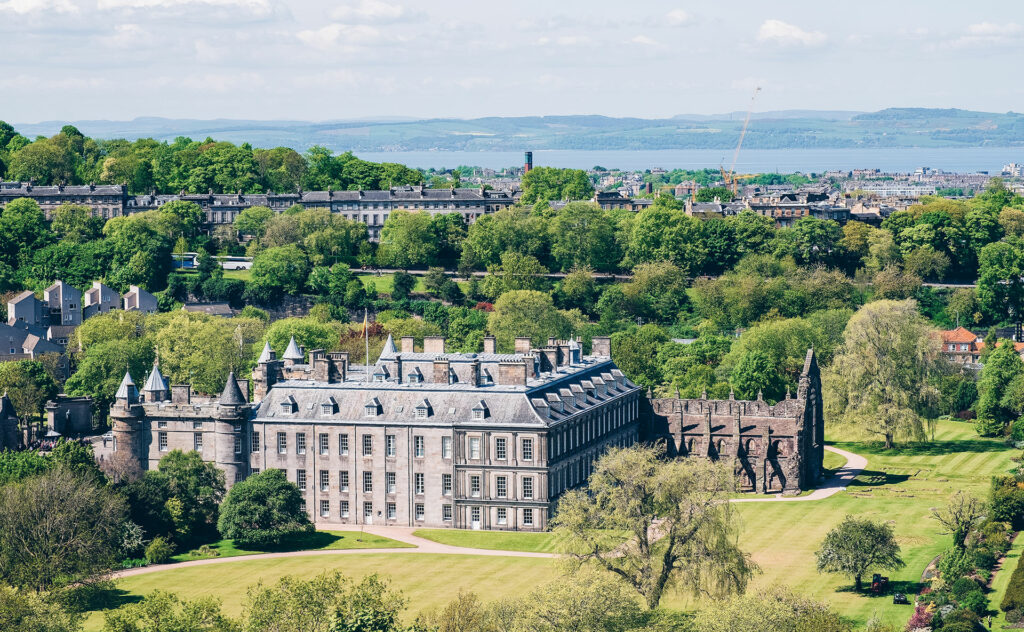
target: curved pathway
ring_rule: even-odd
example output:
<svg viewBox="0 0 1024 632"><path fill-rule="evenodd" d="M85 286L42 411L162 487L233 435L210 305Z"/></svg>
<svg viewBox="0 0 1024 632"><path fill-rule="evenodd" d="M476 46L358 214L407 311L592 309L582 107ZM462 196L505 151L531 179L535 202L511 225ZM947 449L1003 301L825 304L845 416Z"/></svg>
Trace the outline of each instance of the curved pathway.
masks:
<svg viewBox="0 0 1024 632"><path fill-rule="evenodd" d="M381 548L313 550L256 554L251 555L213 558L121 570L110 573L110 578L114 579L180 568L254 560L308 556L319 556L386 553L390 554L423 553L510 557L553 558L560 556L553 553L546 553L489 549L481 549L443 544L414 535L415 527L342 525L330 524L323 527L335 531L360 531L389 538L413 546L405 548ZM776 496L765 498L749 498L733 499L729 502L788 502L821 500L846 489L847 485L867 466L867 458L830 446L825 446L826 450L847 458L847 463L819 487L809 494L796 497Z"/></svg>
<svg viewBox="0 0 1024 632"><path fill-rule="evenodd" d="M752 502L787 502L810 501L825 499L845 489L867 466L867 459L859 455L830 446L825 446L825 450L835 453L847 459L846 464L840 468L827 480L823 484L807 495L797 496L784 496L780 494L765 498L749 498L734 499L730 501L735 503Z"/></svg>

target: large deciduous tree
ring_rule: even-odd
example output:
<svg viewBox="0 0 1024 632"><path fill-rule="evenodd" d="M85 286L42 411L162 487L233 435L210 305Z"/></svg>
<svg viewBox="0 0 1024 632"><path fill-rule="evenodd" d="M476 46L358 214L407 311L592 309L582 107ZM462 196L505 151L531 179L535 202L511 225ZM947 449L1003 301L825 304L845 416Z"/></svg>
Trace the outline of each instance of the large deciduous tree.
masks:
<svg viewBox="0 0 1024 632"><path fill-rule="evenodd" d="M597 461L586 490L571 490L561 497L553 524L570 558L579 567L589 563L610 572L636 591L651 610L658 606L667 588L673 585L690 594L720 596L744 592L750 577L759 569L735 543L737 527L728 498L736 489L734 474L730 466L702 459L660 460L657 447L636 446L629 448L613 448Z"/></svg>
<svg viewBox="0 0 1024 632"><path fill-rule="evenodd" d="M108 488L98 485L94 477L59 467L38 476L0 488L0 576L9 584L38 591L89 579L111 567L119 550L121 526L125 515L124 501Z"/></svg>
<svg viewBox="0 0 1024 632"><path fill-rule="evenodd" d="M586 172L582 170L547 167L537 167L525 174L522 179L523 194L521 199L524 204L531 204L562 200L583 200L593 195L594 191L593 187Z"/></svg>
<svg viewBox="0 0 1024 632"><path fill-rule="evenodd" d="M405 269L432 264L437 255L439 246L429 213L397 210L391 213L385 222L381 234L377 257L379 265Z"/></svg>
<svg viewBox="0 0 1024 632"><path fill-rule="evenodd" d="M563 272L581 266L588 266L601 271L613 270L617 266L620 255L615 239L615 226L608 215L597 204L582 202L573 202L560 209L554 219L551 234L551 255Z"/></svg>
<svg viewBox="0 0 1024 632"><path fill-rule="evenodd" d="M900 301L875 301L864 306L851 317L844 330L843 343L825 374L824 387L826 411L833 420L855 425L870 433L884 438L886 448L892 448L897 437L924 439L922 417L938 399L939 393L932 380L949 366L941 352L941 340L937 330L918 313L915 300Z"/></svg>
<svg viewBox="0 0 1024 632"><path fill-rule="evenodd" d="M243 545L262 546L277 544L287 536L312 530L312 526L302 504L302 496L297 487L286 479L279 470L269 469L234 485L224 500L218 521L218 529L225 538L230 538Z"/></svg>
<svg viewBox="0 0 1024 632"><path fill-rule="evenodd" d="M1019 323L1024 317L1024 252L1018 240L1008 240L989 244L980 249L977 288L977 298L983 312L994 320L1012 319Z"/></svg>
<svg viewBox="0 0 1024 632"><path fill-rule="evenodd" d="M906 565L900 556L900 549L890 525L847 515L843 522L828 533L816 555L818 572L842 574L854 578L856 591L860 591L862 587L862 576L874 570L897 570Z"/></svg>
<svg viewBox="0 0 1024 632"><path fill-rule="evenodd" d="M488 318L488 330L496 337L498 346L504 350L512 350L514 337L530 337L533 345L539 346L545 343L549 337L566 337L569 333L569 321L556 309L549 294L531 290L515 290L504 293L495 303L493 311Z"/></svg>

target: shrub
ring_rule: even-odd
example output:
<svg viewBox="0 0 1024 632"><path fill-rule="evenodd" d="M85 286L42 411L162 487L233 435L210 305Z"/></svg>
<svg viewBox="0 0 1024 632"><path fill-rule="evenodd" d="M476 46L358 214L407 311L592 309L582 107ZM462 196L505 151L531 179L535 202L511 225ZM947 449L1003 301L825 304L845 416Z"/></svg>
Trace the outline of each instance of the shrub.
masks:
<svg viewBox="0 0 1024 632"><path fill-rule="evenodd" d="M1012 624L1016 624L1020 622L1024 617L1024 611L1017 609L1013 609L1006 612L1005 617L1007 622Z"/></svg>
<svg viewBox="0 0 1024 632"><path fill-rule="evenodd" d="M980 616L984 616L988 611L989 605L989 601L980 588L976 588L975 590L966 594L959 602L960 606L971 611Z"/></svg>
<svg viewBox="0 0 1024 632"><path fill-rule="evenodd" d="M174 549L168 540L162 537L158 536L146 547L145 556L149 563L156 564L162 564L168 562L174 553Z"/></svg>
<svg viewBox="0 0 1024 632"><path fill-rule="evenodd" d="M1012 574L1002 601L1000 605L1000 609L1007 612L1014 610L1021 611L1024 607L1024 569L1019 560Z"/></svg>
<svg viewBox="0 0 1024 632"><path fill-rule="evenodd" d="M914 613L906 625L906 630L910 631L923 628L930 629L933 616L931 612L929 612L926 605L922 603L918 603L915 607Z"/></svg>
<svg viewBox="0 0 1024 632"><path fill-rule="evenodd" d="M955 580L950 587L950 591L952 594L958 601L971 592L978 590L978 583L972 579L966 577L962 577Z"/></svg>
<svg viewBox="0 0 1024 632"><path fill-rule="evenodd" d="M1014 442L1024 442L1024 416L1012 422L1010 432L1010 436Z"/></svg>
<svg viewBox="0 0 1024 632"><path fill-rule="evenodd" d="M959 609L951 612L943 618L941 630L944 632L975 632L978 628L980 617L973 611L966 609Z"/></svg>
<svg viewBox="0 0 1024 632"><path fill-rule="evenodd" d="M1010 522L1016 530L1024 526L1024 490L1013 476L1005 475L993 477L990 492L990 503L993 520Z"/></svg>
<svg viewBox="0 0 1024 632"><path fill-rule="evenodd" d="M967 553L957 548L946 549L938 563L938 568L942 577L947 583L951 583L969 573L973 570L973 561Z"/></svg>
<svg viewBox="0 0 1024 632"><path fill-rule="evenodd" d="M973 562L975 567L980 570L985 570L990 569L995 565L997 558L994 552L987 548L979 548L973 551Z"/></svg>
<svg viewBox="0 0 1024 632"><path fill-rule="evenodd" d="M307 514L302 508L302 497L297 487L286 479L281 470L269 469L233 485L221 506L218 527L223 537L232 539L244 546L263 546L280 543L281 539L289 535L314 530Z"/></svg>

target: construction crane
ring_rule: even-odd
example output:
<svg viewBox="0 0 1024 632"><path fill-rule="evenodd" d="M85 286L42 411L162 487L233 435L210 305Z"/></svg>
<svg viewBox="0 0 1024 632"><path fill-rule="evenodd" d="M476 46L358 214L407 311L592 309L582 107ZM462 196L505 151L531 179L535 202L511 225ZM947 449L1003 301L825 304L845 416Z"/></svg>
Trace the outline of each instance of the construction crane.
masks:
<svg viewBox="0 0 1024 632"><path fill-rule="evenodd" d="M725 172L724 167L720 166L720 171L724 182L727 188L731 188L734 197L737 193L738 179L735 175L735 169L743 142L751 117L755 99L761 88L756 87L752 96L750 102L741 131L739 139L728 174Z"/></svg>

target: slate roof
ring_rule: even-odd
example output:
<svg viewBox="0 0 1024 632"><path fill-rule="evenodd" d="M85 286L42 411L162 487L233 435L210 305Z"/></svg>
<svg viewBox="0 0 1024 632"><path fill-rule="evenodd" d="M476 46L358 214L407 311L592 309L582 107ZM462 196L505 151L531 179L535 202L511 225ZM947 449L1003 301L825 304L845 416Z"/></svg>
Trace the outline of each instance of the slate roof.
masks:
<svg viewBox="0 0 1024 632"><path fill-rule="evenodd" d="M160 392L169 390L168 384L160 372L157 364L154 363L153 367L145 384L143 390L149 392L157 391Z"/></svg>
<svg viewBox="0 0 1024 632"><path fill-rule="evenodd" d="M137 391L133 380L129 372L127 370L114 397L120 399L131 399Z"/></svg>
<svg viewBox="0 0 1024 632"><path fill-rule="evenodd" d="M220 405L243 405L247 403L247 399L243 394L233 372L230 372L223 390L218 401Z"/></svg>
<svg viewBox="0 0 1024 632"><path fill-rule="evenodd" d="M299 348L293 336L292 336L286 349L282 359L287 360L294 360L300 362L304 359L304 354Z"/></svg>
<svg viewBox="0 0 1024 632"><path fill-rule="evenodd" d="M269 344L269 341L266 341L263 349L257 361L258 364L263 363L270 362L273 356L273 352Z"/></svg>

